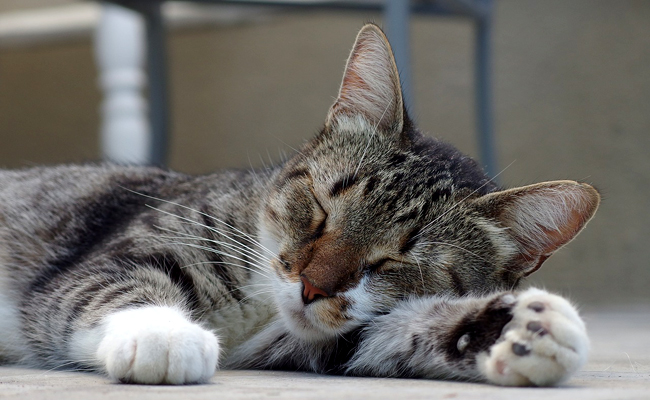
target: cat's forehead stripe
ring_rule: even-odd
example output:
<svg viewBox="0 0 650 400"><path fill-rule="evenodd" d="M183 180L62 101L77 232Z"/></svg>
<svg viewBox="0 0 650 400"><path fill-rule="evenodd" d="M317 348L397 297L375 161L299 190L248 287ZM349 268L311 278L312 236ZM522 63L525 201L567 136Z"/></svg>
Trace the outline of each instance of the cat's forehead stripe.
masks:
<svg viewBox="0 0 650 400"><path fill-rule="evenodd" d="M349 174L336 181L334 185L330 188L330 196L335 197L341 194L349 189L358 183L358 180L356 174Z"/></svg>
<svg viewBox="0 0 650 400"><path fill-rule="evenodd" d="M416 243L421 231L420 228L413 228L405 238L403 241L399 250L400 254L404 254L412 250Z"/></svg>
<svg viewBox="0 0 650 400"><path fill-rule="evenodd" d="M300 167L290 170L283 174L283 178L282 182L283 184L287 184L295 180L303 178L308 177L310 176L309 172L306 168L302 167Z"/></svg>
<svg viewBox="0 0 650 400"><path fill-rule="evenodd" d="M310 175L306 168L297 168L287 172L285 176L285 180L290 180Z"/></svg>
<svg viewBox="0 0 650 400"><path fill-rule="evenodd" d="M379 182L380 178L375 176L371 176L367 181L364 190L364 196L366 196L370 194L375 188Z"/></svg>

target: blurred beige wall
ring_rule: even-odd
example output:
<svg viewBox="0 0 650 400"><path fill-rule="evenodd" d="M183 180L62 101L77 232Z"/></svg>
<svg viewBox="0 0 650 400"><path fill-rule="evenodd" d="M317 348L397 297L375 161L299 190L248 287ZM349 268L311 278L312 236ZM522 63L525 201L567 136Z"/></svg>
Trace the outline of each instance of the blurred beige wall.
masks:
<svg viewBox="0 0 650 400"><path fill-rule="evenodd" d="M505 169L500 178L507 187L554 179L575 179L594 184L604 194L601 209L582 235L550 259L530 281L570 296L585 306L641 301L650 304L650 200L650 2L593 0L499 0L495 12L494 60L495 124L500 166ZM263 22L216 28L173 30L169 43L172 126L171 167L194 174L224 167L258 166L297 146L319 129L336 94L344 64L357 30L367 20L381 21L380 14L311 12L278 14ZM21 48L0 48L0 166L13 167L44 163L85 161L98 158L98 111L100 99L89 38L71 42ZM422 130L450 141L469 154L477 155L473 109L473 25L462 19L416 17L413 21L413 68L415 87L415 108L412 113Z"/></svg>

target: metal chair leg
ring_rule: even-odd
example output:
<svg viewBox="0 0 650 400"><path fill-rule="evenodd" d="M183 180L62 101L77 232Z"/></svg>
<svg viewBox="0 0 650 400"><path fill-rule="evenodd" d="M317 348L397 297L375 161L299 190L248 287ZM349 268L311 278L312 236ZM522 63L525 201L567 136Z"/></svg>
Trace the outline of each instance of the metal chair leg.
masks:
<svg viewBox="0 0 650 400"><path fill-rule="evenodd" d="M489 17L476 20L475 57L476 114L476 119L478 138L480 153L480 158L489 176L494 177L499 173L498 169L496 152L494 143L493 124L492 96L491 79L491 35L492 31L491 20Z"/></svg>
<svg viewBox="0 0 650 400"><path fill-rule="evenodd" d="M413 98L410 62L410 0L385 0L384 13L384 19L386 27L386 31L392 46L400 76L404 101L407 109L412 109L413 105Z"/></svg>

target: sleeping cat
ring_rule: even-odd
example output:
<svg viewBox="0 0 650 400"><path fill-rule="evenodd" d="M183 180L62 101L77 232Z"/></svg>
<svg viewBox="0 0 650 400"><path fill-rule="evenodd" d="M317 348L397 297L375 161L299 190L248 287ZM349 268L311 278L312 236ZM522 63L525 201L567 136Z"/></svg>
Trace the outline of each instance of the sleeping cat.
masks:
<svg viewBox="0 0 650 400"><path fill-rule="evenodd" d="M149 167L95 166L64 166L0 172L0 353L6 361L44 368L69 368L98 371L123 382L177 384L208 381L218 367L300 370L366 376L445 378L485 381L505 385L555 385L568 379L586 360L588 344L585 327L573 306L564 299L539 289L515 290L521 279L537 270L553 252L571 240L595 214L600 196L590 185L569 181L555 181L506 190L499 189L470 158L448 145L420 134L406 114L395 64L387 39L377 26L370 24L361 29L348 61L340 91L321 132L285 163L259 171L228 171L196 177Z"/></svg>

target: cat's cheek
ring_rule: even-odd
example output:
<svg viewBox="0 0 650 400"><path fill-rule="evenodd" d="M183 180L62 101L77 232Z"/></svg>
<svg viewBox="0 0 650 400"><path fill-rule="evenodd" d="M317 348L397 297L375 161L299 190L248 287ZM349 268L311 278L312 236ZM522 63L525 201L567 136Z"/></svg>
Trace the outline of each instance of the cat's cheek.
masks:
<svg viewBox="0 0 650 400"><path fill-rule="evenodd" d="M281 280L279 278L275 280L275 299L279 313L286 325L293 334L297 336L308 340L313 332L310 321L307 318L304 311L304 306L300 297L300 292L301 288L299 284Z"/></svg>
<svg viewBox="0 0 650 400"><path fill-rule="evenodd" d="M384 286L376 286L374 281L365 275L360 281L358 285L346 292L344 296L348 301L348 306L346 312L348 319L353 322L358 326L376 317L378 313L384 313L394 308L397 302L396 298L390 295L390 285Z"/></svg>
<svg viewBox="0 0 650 400"><path fill-rule="evenodd" d="M280 246L279 242L274 238L278 235L272 233L272 230L266 225L268 224L264 222L264 218L260 218L261 221L258 233L259 241L262 253L267 255L271 255L272 260L278 258L280 251Z"/></svg>

